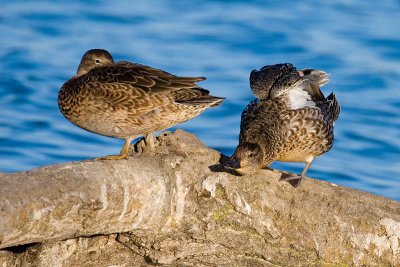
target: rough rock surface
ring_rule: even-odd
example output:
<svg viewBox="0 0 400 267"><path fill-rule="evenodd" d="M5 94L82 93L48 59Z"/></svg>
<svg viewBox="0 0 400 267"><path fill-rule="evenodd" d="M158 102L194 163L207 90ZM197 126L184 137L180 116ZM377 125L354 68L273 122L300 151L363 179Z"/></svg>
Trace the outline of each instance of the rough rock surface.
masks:
<svg viewBox="0 0 400 267"><path fill-rule="evenodd" d="M11 266L150 266L155 264L165 266L400 266L400 203L377 196L312 179L306 179L300 188L294 188L288 183L279 181L282 172L263 170L252 176L236 176L223 171L219 163L221 156L218 152L206 147L193 135L179 130L173 134L160 137L155 152L132 156L129 160L111 161L92 160L43 167L26 172L0 174L0 261L2 267Z"/></svg>

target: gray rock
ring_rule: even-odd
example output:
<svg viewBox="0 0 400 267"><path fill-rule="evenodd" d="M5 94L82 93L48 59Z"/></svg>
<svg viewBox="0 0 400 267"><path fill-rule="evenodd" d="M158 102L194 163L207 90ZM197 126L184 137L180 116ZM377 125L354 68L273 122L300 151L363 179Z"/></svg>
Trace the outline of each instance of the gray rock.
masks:
<svg viewBox="0 0 400 267"><path fill-rule="evenodd" d="M300 188L294 188L288 183L279 181L282 172L263 170L252 176L236 176L222 171L218 163L221 156L218 152L204 146L195 136L179 130L173 134L159 137L156 151L132 156L129 160L113 161L91 160L43 167L26 172L0 174L0 260L2 267L11 266L144 266L157 264L167 266L400 266L400 203L377 196L314 179L306 179Z"/></svg>

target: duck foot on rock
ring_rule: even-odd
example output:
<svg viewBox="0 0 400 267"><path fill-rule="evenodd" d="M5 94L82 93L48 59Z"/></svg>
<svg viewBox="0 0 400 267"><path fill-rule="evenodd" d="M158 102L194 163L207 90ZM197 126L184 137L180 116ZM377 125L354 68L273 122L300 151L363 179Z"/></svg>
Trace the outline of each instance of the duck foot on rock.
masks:
<svg viewBox="0 0 400 267"><path fill-rule="evenodd" d="M137 154L141 154L145 152L146 151L154 151L155 149L155 142L152 134L146 134L145 137L144 137L137 142L134 146L137 153Z"/></svg>
<svg viewBox="0 0 400 267"><path fill-rule="evenodd" d="M116 160L127 159L129 156L129 152L130 144L132 140L132 138L126 138L125 141L124 145L119 155L111 155L99 158L99 160Z"/></svg>
<svg viewBox="0 0 400 267"><path fill-rule="evenodd" d="M304 177L301 175L296 175L294 176L286 174L282 174L280 181L285 181L290 183L295 188L300 186Z"/></svg>

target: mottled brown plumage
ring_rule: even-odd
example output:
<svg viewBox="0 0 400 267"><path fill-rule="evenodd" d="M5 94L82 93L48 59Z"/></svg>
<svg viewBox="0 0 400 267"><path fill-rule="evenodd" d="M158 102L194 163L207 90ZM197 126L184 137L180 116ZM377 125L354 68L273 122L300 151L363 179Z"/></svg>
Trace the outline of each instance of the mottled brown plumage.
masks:
<svg viewBox="0 0 400 267"><path fill-rule="evenodd" d="M269 97L269 93L276 82L281 80L286 75L296 70L296 69L292 64L288 63L281 64L277 64L273 65L265 66L258 71L256 70L252 70L249 78L250 82L250 86L255 96L260 99L265 99Z"/></svg>
<svg viewBox="0 0 400 267"><path fill-rule="evenodd" d="M315 96L314 100L322 100L323 96L319 89L328 82L328 74L320 70L306 69L297 70L291 63L284 63L282 64L278 64L265 66L258 71L257 70L253 70L250 75L250 86L255 96L260 99L264 99L277 97L279 93L285 90L291 90L294 86L298 86L298 82L303 82L307 83L314 82L306 88L313 97ZM314 83L319 86L313 86Z"/></svg>
<svg viewBox="0 0 400 267"><path fill-rule="evenodd" d="M110 137L125 139L125 144L120 155L105 157L109 159L117 159L126 158L129 145L134 138L146 134L146 140L151 142L151 137L153 132L165 129L195 117L208 108L218 106L224 98L210 96L208 91L194 84L206 78L200 77L179 77L161 70L138 64L124 61L115 63L112 57L106 50L98 49L92 49L85 53L77 70L77 74L68 81L61 87L58 98L58 102L61 113L74 124L91 132Z"/></svg>
<svg viewBox="0 0 400 267"><path fill-rule="evenodd" d="M293 162L306 162L306 166L301 175L288 178L287 180L299 179L298 186L305 175L314 158L330 150L333 144L333 126L339 115L340 108L333 92L325 99L319 87L327 83L327 73L318 70L306 69L297 71L292 65L283 68L277 65L266 66L257 73L258 78L253 71L251 85L256 87L256 95L265 97L261 99L256 99L250 102L242 114L239 144L226 166L235 170L240 173L252 172L270 164L274 161ZM278 69L283 71L276 71Z"/></svg>

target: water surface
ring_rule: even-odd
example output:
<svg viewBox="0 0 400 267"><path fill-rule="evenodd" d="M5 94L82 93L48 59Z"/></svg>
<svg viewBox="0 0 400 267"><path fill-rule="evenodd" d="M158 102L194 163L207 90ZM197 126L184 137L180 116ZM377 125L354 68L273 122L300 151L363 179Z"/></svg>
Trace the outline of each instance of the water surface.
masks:
<svg viewBox="0 0 400 267"><path fill-rule="evenodd" d="M400 30L400 3L396 1L268 1L142 1L135 3L127 1L19 1L4 0L1 5L0 26L0 171L8 172L25 170L43 165L84 159L118 153L123 141L91 134L72 125L58 111L57 96L60 86L75 73L82 54L90 48L104 48L112 52L116 60L129 60L163 69L178 75L205 76L209 79L201 84L215 95L227 97L223 105L209 111L179 127L194 133L208 145L230 156L237 144L241 111L253 97L249 88L248 79L250 71L269 64L290 62L301 68L310 67L324 70L331 74L330 83L324 87L324 94L335 92L342 106L342 112L335 129L336 140L332 151L317 159L308 173L309 176L400 200ZM273 167L300 172L304 164L274 163Z"/></svg>

